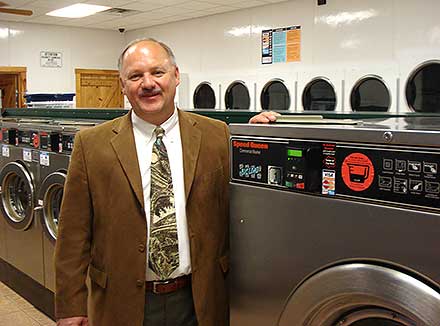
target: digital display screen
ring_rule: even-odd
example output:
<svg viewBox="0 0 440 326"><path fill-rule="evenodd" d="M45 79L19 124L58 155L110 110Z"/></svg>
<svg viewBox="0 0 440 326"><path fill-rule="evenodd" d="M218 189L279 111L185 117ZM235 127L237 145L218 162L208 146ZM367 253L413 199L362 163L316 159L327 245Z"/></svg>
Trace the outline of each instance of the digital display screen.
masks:
<svg viewBox="0 0 440 326"><path fill-rule="evenodd" d="M301 157L303 156L303 152L302 150L294 149L287 149L287 155L290 157Z"/></svg>

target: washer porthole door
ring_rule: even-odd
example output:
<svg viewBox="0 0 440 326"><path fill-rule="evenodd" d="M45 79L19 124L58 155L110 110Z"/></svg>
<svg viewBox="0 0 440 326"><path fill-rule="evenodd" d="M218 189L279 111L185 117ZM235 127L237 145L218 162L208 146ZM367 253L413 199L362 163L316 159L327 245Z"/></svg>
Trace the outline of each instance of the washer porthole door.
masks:
<svg viewBox="0 0 440 326"><path fill-rule="evenodd" d="M57 237L58 229L59 216L60 212L63 193L64 185L66 178L66 174L63 172L54 172L46 177L43 181L40 188L39 199L43 201L42 220L42 224L45 232L48 237L51 241L55 241Z"/></svg>
<svg viewBox="0 0 440 326"><path fill-rule="evenodd" d="M6 221L14 228L18 230L25 230L32 224L34 212L35 192L32 177L28 170L21 164L17 162L10 162L3 167L0 173L1 193L1 203L0 207Z"/></svg>

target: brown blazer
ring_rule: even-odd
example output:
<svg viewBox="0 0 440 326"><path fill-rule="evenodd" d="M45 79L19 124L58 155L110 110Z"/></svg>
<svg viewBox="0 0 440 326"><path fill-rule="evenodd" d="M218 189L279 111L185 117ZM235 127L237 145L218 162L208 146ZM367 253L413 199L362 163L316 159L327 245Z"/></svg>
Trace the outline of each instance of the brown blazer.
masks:
<svg viewBox="0 0 440 326"><path fill-rule="evenodd" d="M145 301L145 280L146 258L145 250L147 242L146 221L143 206L143 193L130 115L130 114L80 132L76 136L62 203L55 256L56 278L56 318L88 315L91 326L142 326ZM229 178L228 129L225 123L179 110L179 119L182 142L186 201L192 271L192 287L196 314L200 326L223 326L228 324L228 303L225 277L228 270L228 184ZM90 277L90 295L87 299L86 275Z"/></svg>

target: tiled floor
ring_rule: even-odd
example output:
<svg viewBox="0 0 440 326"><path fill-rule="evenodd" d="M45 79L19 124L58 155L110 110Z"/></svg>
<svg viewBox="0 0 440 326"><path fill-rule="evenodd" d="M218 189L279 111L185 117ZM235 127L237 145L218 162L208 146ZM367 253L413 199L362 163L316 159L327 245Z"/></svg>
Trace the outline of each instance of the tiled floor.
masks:
<svg viewBox="0 0 440 326"><path fill-rule="evenodd" d="M55 326L55 322L32 306L30 303L21 297L7 286L0 282L0 326Z"/></svg>

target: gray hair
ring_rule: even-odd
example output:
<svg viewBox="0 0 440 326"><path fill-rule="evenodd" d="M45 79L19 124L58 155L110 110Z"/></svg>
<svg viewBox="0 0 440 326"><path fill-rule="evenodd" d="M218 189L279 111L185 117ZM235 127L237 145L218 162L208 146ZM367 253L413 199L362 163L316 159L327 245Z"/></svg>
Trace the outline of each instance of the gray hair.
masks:
<svg viewBox="0 0 440 326"><path fill-rule="evenodd" d="M161 46L166 52L170 60L171 64L175 66L176 65L176 61L175 56L173 52L169 46L164 43L153 38L140 38L132 41L126 46L120 55L118 59L118 68L119 72L121 72L123 61L124 56L128 49L133 46L139 43L144 42L153 42Z"/></svg>

